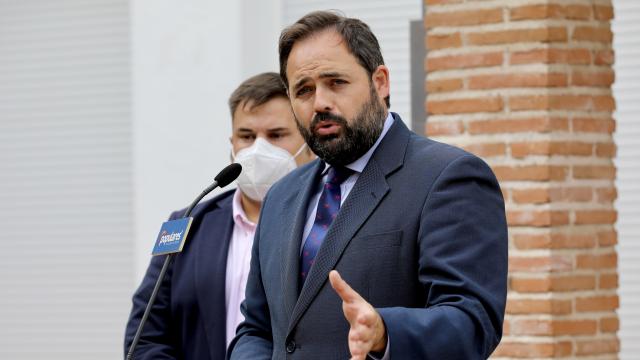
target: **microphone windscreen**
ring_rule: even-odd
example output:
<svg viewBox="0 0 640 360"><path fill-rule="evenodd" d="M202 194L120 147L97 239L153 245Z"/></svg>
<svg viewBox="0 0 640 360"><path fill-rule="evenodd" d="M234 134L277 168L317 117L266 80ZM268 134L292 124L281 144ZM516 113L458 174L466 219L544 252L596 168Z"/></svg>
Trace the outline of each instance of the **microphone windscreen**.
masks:
<svg viewBox="0 0 640 360"><path fill-rule="evenodd" d="M237 163L232 163L219 172L217 176L214 179L217 183L220 188L224 187L236 179L240 174L242 170L242 166Z"/></svg>

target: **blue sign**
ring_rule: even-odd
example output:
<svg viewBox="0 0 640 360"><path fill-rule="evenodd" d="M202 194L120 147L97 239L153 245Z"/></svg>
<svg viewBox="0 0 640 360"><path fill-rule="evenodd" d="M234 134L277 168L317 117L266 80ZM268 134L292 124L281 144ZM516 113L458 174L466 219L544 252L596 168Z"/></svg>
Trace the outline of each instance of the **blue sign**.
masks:
<svg viewBox="0 0 640 360"><path fill-rule="evenodd" d="M152 254L152 256L181 252L191 224L193 219L192 217L188 217L163 223L156 241Z"/></svg>

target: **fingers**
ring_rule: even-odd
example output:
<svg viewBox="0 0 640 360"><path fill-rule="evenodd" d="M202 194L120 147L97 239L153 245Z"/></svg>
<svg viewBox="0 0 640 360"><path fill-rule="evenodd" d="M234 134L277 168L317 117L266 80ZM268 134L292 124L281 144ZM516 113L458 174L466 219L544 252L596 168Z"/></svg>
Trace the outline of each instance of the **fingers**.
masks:
<svg viewBox="0 0 640 360"><path fill-rule="evenodd" d="M365 358L370 351L383 351L386 347L386 332L384 328L384 324L378 313L370 305L368 309L362 309L350 323L350 328L348 340L349 348L353 357L363 355Z"/></svg>
<svg viewBox="0 0 640 360"><path fill-rule="evenodd" d="M376 310L343 280L338 272L334 270L329 273L329 278L331 285L342 300L343 311L346 319L350 325L350 329L348 339L349 349L354 360L365 360L367 355L374 346L378 347L379 337L384 335L384 326L381 321L380 317Z"/></svg>
<svg viewBox="0 0 640 360"><path fill-rule="evenodd" d="M348 340L349 347L352 357L356 358L360 358L364 359L370 351L373 345L373 341L375 332L373 328L364 324L364 319L358 319L355 325L350 328Z"/></svg>
<svg viewBox="0 0 640 360"><path fill-rule="evenodd" d="M349 286L347 282L344 281L336 270L332 270L329 274L329 278L331 285L336 292L344 302L349 303L362 299L358 293Z"/></svg>

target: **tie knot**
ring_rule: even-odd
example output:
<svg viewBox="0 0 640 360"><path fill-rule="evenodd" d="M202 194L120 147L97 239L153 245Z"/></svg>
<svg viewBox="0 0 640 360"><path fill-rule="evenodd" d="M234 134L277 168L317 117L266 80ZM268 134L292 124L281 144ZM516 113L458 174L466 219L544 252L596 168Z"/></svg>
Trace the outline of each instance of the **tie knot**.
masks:
<svg viewBox="0 0 640 360"><path fill-rule="evenodd" d="M327 183L333 184L335 185L339 185L347 179L354 171L346 167L338 166L332 166L328 172L328 176Z"/></svg>

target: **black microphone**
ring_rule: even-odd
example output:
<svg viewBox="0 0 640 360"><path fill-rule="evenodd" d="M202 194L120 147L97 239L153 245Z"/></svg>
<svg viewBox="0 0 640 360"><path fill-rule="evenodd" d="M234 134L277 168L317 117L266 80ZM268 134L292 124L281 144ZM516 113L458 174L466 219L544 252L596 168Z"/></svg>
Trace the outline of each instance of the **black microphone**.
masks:
<svg viewBox="0 0 640 360"><path fill-rule="evenodd" d="M240 175L242 168L241 164L232 163L219 172L215 178L213 183L205 189L202 192L189 206L185 212L183 218L189 217L194 207L199 203L201 199L217 187L224 187L236 179ZM167 270L169 264L175 253L169 253L166 257L163 266L156 282L152 293L145 309L144 313L126 357L127 360L133 359L133 354L140 339L143 328L147 320L163 279Z"/></svg>
<svg viewBox="0 0 640 360"><path fill-rule="evenodd" d="M232 163L219 172L214 179L215 180L210 186L203 190L201 194L192 202L185 212L186 213L182 216L186 218L190 216L191 212L200 200L210 192L217 187L221 187L221 188L226 186L237 178L241 172L242 168L240 164L236 163Z"/></svg>
<svg viewBox="0 0 640 360"><path fill-rule="evenodd" d="M237 163L232 163L226 167L221 171L219 173L214 179L218 184L221 188L226 186L237 178L240 174L242 170L242 166Z"/></svg>

